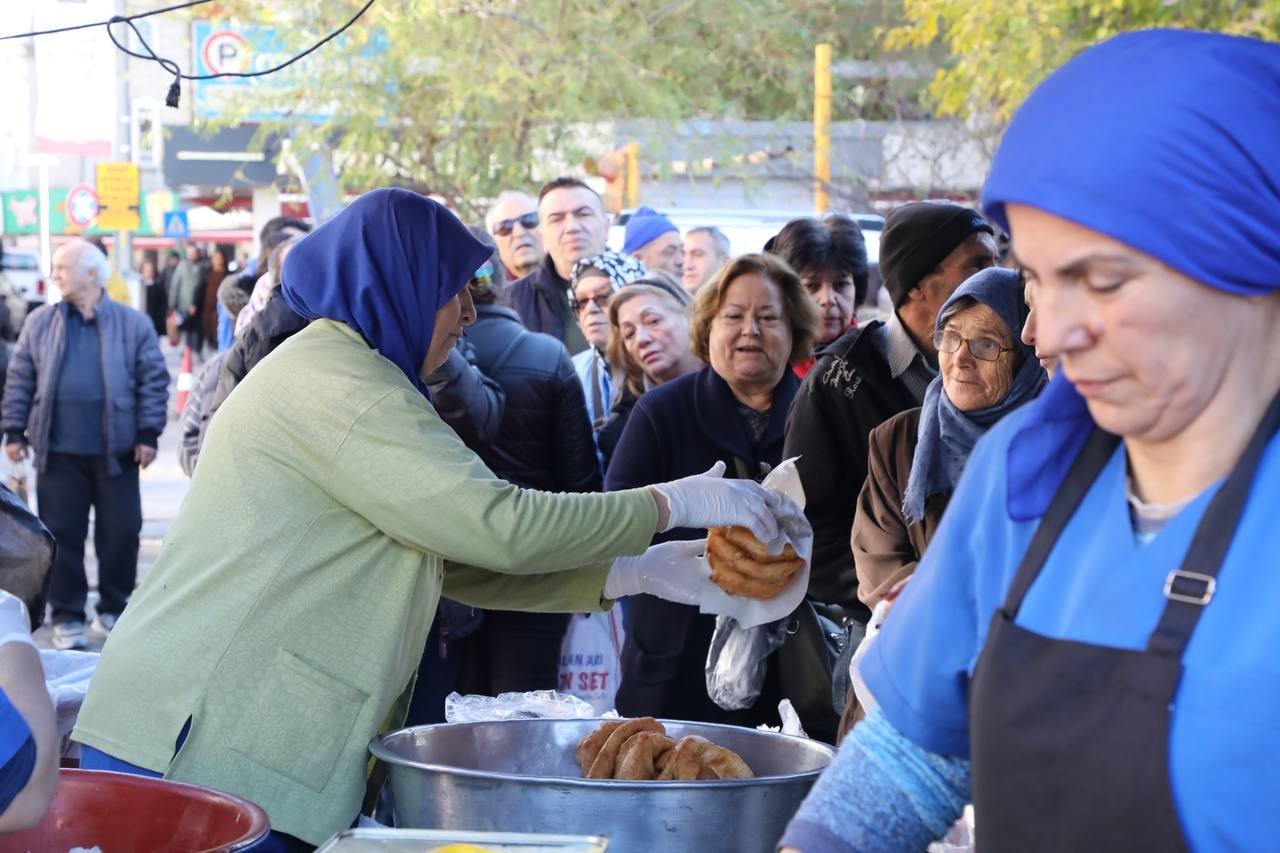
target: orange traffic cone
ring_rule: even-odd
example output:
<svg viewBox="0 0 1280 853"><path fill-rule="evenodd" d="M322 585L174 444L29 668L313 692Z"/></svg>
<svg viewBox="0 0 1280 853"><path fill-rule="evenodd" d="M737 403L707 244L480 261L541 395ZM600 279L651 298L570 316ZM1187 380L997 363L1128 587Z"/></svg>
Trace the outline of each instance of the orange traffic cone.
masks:
<svg viewBox="0 0 1280 853"><path fill-rule="evenodd" d="M177 393L175 406L177 414L182 415L188 400L189 394L194 384L192 351L190 346L185 346L181 363L180 371L177 380Z"/></svg>

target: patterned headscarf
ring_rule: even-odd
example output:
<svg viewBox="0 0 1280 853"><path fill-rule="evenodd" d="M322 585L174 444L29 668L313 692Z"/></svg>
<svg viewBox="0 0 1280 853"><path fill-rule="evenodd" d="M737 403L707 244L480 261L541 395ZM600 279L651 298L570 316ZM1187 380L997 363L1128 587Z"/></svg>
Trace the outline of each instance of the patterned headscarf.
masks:
<svg viewBox="0 0 1280 853"><path fill-rule="evenodd" d="M598 255L581 258L573 264L570 279L570 288L576 288L583 274L589 270L596 270L602 273L610 280L613 290L617 291L625 285L645 275L647 271L643 264L633 256L610 250L606 250Z"/></svg>

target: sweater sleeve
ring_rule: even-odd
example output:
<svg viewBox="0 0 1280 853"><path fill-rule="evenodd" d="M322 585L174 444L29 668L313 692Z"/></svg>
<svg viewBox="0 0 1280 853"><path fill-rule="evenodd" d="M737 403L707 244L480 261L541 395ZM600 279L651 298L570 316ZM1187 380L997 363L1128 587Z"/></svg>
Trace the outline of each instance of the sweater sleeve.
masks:
<svg viewBox="0 0 1280 853"><path fill-rule="evenodd" d="M446 597L480 608L552 613L571 613L600 611L611 606L612 600L603 598L603 589L609 569L608 565L572 569L548 574L520 575L502 573L448 562L446 566L442 594Z"/></svg>
<svg viewBox="0 0 1280 853"><path fill-rule="evenodd" d="M657 505L645 489L612 494L559 494L522 489L496 478L419 396L415 401L406 387L384 394L355 420L334 455L324 487L335 498L388 535L410 547L440 555L446 560L509 574L537 574L602 563L620 555L641 553L647 546L657 523Z"/></svg>
<svg viewBox="0 0 1280 853"><path fill-rule="evenodd" d="M969 761L928 753L896 731L877 708L852 730L791 821L780 843L808 853L871 853L925 849L932 841L942 837L959 817L970 797Z"/></svg>
<svg viewBox="0 0 1280 853"><path fill-rule="evenodd" d="M858 598L869 606L874 606L882 595L915 571L920 556L910 538L902 508L902 496L899 492L891 463L893 448L887 445L896 433L886 429L887 424L872 430L868 460L868 474L858 498L852 529L851 544L858 580Z"/></svg>

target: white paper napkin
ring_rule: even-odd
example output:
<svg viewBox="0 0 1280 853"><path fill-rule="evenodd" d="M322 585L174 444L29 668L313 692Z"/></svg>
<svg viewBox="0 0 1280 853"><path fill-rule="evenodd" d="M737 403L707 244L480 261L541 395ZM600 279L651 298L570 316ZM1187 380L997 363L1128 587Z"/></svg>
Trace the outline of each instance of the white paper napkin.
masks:
<svg viewBox="0 0 1280 853"><path fill-rule="evenodd" d="M789 541L804 563L775 597L763 601L749 598L729 595L717 586L703 597L699 607L702 613L730 615L745 628L753 627L775 621L788 615L801 603L808 586L813 543L812 528L805 517L784 521L778 539L766 544L773 553ZM771 472L762 483L763 487L787 496L803 510L805 505L805 495L795 463L797 456L784 461Z"/></svg>

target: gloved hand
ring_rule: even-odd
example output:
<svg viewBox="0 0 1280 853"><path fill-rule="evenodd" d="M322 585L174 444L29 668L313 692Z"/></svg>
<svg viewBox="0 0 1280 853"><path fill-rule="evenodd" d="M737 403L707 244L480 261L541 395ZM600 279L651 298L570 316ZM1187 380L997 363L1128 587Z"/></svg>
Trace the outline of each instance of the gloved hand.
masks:
<svg viewBox="0 0 1280 853"><path fill-rule="evenodd" d="M706 548L705 540L667 542L651 546L641 555L615 558L603 589L605 597L612 599L638 594L650 594L666 600L684 604L698 604L706 593L717 588L710 579L710 567L703 558Z"/></svg>
<svg viewBox="0 0 1280 853"><path fill-rule="evenodd" d="M724 479L725 464L720 460L706 473L652 486L666 498L669 505L669 522L659 532L681 527L698 528L734 525L747 528L763 542L771 542L778 534L778 513L782 497L749 480Z"/></svg>
<svg viewBox="0 0 1280 853"><path fill-rule="evenodd" d="M21 599L0 589L0 646L12 642L19 642L36 647L30 633L30 623L26 607Z"/></svg>

